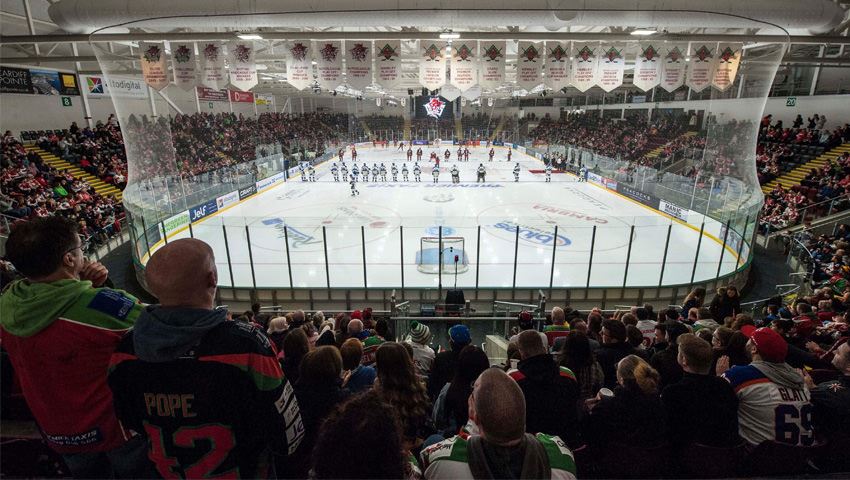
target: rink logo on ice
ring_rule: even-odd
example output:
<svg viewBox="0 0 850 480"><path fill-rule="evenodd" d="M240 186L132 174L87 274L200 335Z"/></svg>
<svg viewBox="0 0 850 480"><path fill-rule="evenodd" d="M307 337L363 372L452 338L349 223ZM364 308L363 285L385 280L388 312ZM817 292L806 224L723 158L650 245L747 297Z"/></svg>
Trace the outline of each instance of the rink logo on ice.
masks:
<svg viewBox="0 0 850 480"><path fill-rule="evenodd" d="M555 242L556 246L569 246L572 242L566 237L559 234L556 238L553 231L548 231L537 227L518 224L508 221L504 221L495 224L496 233L502 233L499 231L509 232L510 236L506 238L513 241L518 226L519 228L519 239L533 244L549 246Z"/></svg>
<svg viewBox="0 0 850 480"><path fill-rule="evenodd" d="M283 220L279 218L262 219L263 225L272 226L278 230L280 239L288 237L291 248L299 248L299 246L322 243L318 239L291 226L287 226Z"/></svg>
<svg viewBox="0 0 850 480"><path fill-rule="evenodd" d="M536 204L531 207L535 210L578 219L597 224L607 224L608 220L606 219L583 214L583 213L557 207Z"/></svg>
<svg viewBox="0 0 850 480"><path fill-rule="evenodd" d="M432 226L425 229L425 233L430 236L440 236L440 226ZM442 236L451 236L455 234L456 230L452 227L442 226Z"/></svg>
<svg viewBox="0 0 850 480"><path fill-rule="evenodd" d="M212 200L204 204L194 207L190 211L190 221L193 223L218 211L217 200Z"/></svg>

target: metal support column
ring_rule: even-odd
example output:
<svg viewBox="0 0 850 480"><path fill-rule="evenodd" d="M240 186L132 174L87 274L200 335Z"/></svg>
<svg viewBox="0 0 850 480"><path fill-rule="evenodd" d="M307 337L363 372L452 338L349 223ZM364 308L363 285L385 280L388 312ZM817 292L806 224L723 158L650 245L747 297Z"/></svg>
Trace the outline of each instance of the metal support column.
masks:
<svg viewBox="0 0 850 480"><path fill-rule="evenodd" d="M586 288L590 288L591 274L595 244L595 240L597 228L594 224L592 233L591 246L589 258L587 278L586 284Z"/></svg>
<svg viewBox="0 0 850 480"><path fill-rule="evenodd" d="M475 284L475 288L478 289L479 285L479 280L480 258L480 249L481 227L482 226L478 225L477 230L476 253L476 269Z"/></svg>
<svg viewBox="0 0 850 480"><path fill-rule="evenodd" d="M251 271L252 285L255 290L257 288L253 258L252 252L250 235L249 226L247 225L245 226L246 240L248 249L249 257L249 263Z"/></svg>
<svg viewBox="0 0 850 480"><path fill-rule="evenodd" d="M223 235L226 253L227 262L231 287L235 288L235 285L233 273L233 265L231 261L228 238L226 231L226 225L222 224Z"/></svg>
<svg viewBox="0 0 850 480"><path fill-rule="evenodd" d="M556 225L554 229L554 233L552 255L551 266L550 270L549 295L551 299L551 291L553 287L553 281L555 265L556 253L558 233L558 226Z"/></svg>
<svg viewBox="0 0 850 480"><path fill-rule="evenodd" d="M626 286L630 260L634 236L634 232L635 226L631 224L630 234L630 238L629 245L627 251L627 255L624 274L623 284L623 288L627 287Z"/></svg>
<svg viewBox="0 0 850 480"><path fill-rule="evenodd" d="M362 258L363 270L364 288L368 288L367 275L366 257L365 240L365 226L361 226L361 242Z"/></svg>
<svg viewBox="0 0 850 480"><path fill-rule="evenodd" d="M401 278L401 284L402 292L405 286L404 275L404 249L403 244L404 246L403 226L399 225L400 245L400 256Z"/></svg>
<svg viewBox="0 0 850 480"><path fill-rule="evenodd" d="M699 256L704 230L705 224L704 221L701 225L696 251L694 263L692 271L692 275L690 281L691 286L694 282L695 275L698 263Z"/></svg>
<svg viewBox="0 0 850 480"><path fill-rule="evenodd" d="M726 244L729 233L730 228L731 220L728 220L726 225L726 229L724 233L723 240L721 247L721 252L718 266L716 276L716 278L719 278L726 248Z"/></svg>

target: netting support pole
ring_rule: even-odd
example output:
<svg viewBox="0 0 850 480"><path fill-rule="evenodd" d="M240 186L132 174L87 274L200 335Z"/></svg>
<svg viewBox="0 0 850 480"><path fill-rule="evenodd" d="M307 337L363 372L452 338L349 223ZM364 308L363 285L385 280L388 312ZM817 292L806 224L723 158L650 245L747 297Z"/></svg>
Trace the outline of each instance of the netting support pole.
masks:
<svg viewBox="0 0 850 480"><path fill-rule="evenodd" d="M553 282L555 265L556 255L556 251L558 235L558 226L556 225L554 229L552 256L550 273L549 292L549 299L552 295Z"/></svg>
<svg viewBox="0 0 850 480"><path fill-rule="evenodd" d="M442 278L443 256L443 246L442 237L443 227L439 225L438 230L438 302L442 297Z"/></svg>
<svg viewBox="0 0 850 480"><path fill-rule="evenodd" d="M326 286L330 289L329 269L328 252L327 245L326 226L323 225L322 228L323 241L324 257L325 261L326 279Z"/></svg>
<svg viewBox="0 0 850 480"><path fill-rule="evenodd" d="M477 230L476 254L476 266L475 287L477 291L479 284L479 280L480 258L480 245L481 231L481 227L482 226L478 225Z"/></svg>
<svg viewBox="0 0 850 480"><path fill-rule="evenodd" d="M368 288L367 275L366 257L365 240L365 226L361 225L361 242L362 258L363 270L364 288Z"/></svg>
<svg viewBox="0 0 850 480"><path fill-rule="evenodd" d="M721 252L718 266L716 275L716 279L719 279L725 252L727 239L729 234L729 230L731 226L731 218L726 225L726 229L724 233L723 240L721 247Z"/></svg>
<svg viewBox="0 0 850 480"><path fill-rule="evenodd" d="M227 261L229 274L230 279L232 288L235 288L235 285L233 271L233 265L231 261L228 238L226 231L226 225L222 224L222 228L225 247Z"/></svg>
<svg viewBox="0 0 850 480"><path fill-rule="evenodd" d="M595 224L593 227L592 233L591 246L588 267L587 279L586 284L586 288L590 288L592 266L593 262L593 258L594 252L595 242L597 227Z"/></svg>
<svg viewBox="0 0 850 480"><path fill-rule="evenodd" d="M403 291L405 286L404 275L404 246L403 226L401 225L399 226L400 242L400 269L401 277L402 299L403 297Z"/></svg>
<svg viewBox="0 0 850 480"><path fill-rule="evenodd" d="M284 231L285 247L287 263L289 282L290 288L294 287L292 274L292 270L290 253L288 237L288 226L284 225Z"/></svg>
<svg viewBox="0 0 850 480"><path fill-rule="evenodd" d="M629 245L627 251L627 255L624 274L623 284L623 288L626 287L629 268L630 260L634 238L634 234L635 226L631 224L630 233L630 238Z"/></svg>
<svg viewBox="0 0 850 480"><path fill-rule="evenodd" d="M668 230L665 245L660 275L659 282L658 286L661 287L663 282L665 267L666 269L666 263L668 255L669 243L670 241L672 228L673 224L668 225Z"/></svg>
<svg viewBox="0 0 850 480"><path fill-rule="evenodd" d="M705 224L704 221L701 225L696 251L694 263L692 271L692 277L691 275L690 285L693 285L698 262L701 245L702 240L704 231Z"/></svg>
<svg viewBox="0 0 850 480"><path fill-rule="evenodd" d="M245 227L246 238L249 256L249 263L251 270L252 283L254 290L257 287L256 282L252 251L251 244L250 234L248 224Z"/></svg>
<svg viewBox="0 0 850 480"><path fill-rule="evenodd" d="M518 261L518 248L519 234L520 228L518 224L516 228L515 241L515 250L514 254L513 273L512 289L516 288L517 267Z"/></svg>

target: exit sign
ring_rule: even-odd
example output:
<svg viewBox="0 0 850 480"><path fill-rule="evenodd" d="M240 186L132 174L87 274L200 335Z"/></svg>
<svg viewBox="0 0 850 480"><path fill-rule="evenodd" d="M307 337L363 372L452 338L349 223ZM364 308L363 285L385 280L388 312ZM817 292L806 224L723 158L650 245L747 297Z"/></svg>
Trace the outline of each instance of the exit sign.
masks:
<svg viewBox="0 0 850 480"><path fill-rule="evenodd" d="M786 106L789 107L795 107L796 105L796 97L787 97L786 100Z"/></svg>
<svg viewBox="0 0 850 480"><path fill-rule="evenodd" d="M72 101L70 97L63 96L62 98L61 96L61 102L64 107L71 107L72 105Z"/></svg>

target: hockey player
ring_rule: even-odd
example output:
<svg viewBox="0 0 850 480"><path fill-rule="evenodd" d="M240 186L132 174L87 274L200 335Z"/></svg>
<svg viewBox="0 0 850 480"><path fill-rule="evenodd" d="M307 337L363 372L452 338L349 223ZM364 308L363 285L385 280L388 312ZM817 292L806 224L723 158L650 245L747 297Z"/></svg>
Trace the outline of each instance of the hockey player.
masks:
<svg viewBox="0 0 850 480"><path fill-rule="evenodd" d="M363 182L368 182L369 180L370 170L367 164L364 162L362 165L360 170Z"/></svg>
<svg viewBox="0 0 850 480"><path fill-rule="evenodd" d="M451 173L452 179L452 183L457 184L459 183L459 171L456 165L455 164L452 168Z"/></svg>
<svg viewBox="0 0 850 480"><path fill-rule="evenodd" d="M354 196L359 195L359 190L357 190L356 186L357 176L355 172L356 172L356 166L355 166L351 174L349 182L350 184L351 192L351 196Z"/></svg>
<svg viewBox="0 0 850 480"><path fill-rule="evenodd" d="M345 150L344 148L340 148L338 151L338 156L340 161L342 161L344 158Z"/></svg>
<svg viewBox="0 0 850 480"><path fill-rule="evenodd" d="M360 172L356 164L357 163L355 163L352 168L351 174L354 179L356 180L360 173Z"/></svg>
<svg viewBox="0 0 850 480"><path fill-rule="evenodd" d="M421 169L418 164L416 162L413 168L413 171L416 183L421 181L420 177L421 173Z"/></svg>
<svg viewBox="0 0 850 480"><path fill-rule="evenodd" d="M477 173L477 181L476 183L480 182L485 183L486 170L482 163L478 166Z"/></svg>
<svg viewBox="0 0 850 480"><path fill-rule="evenodd" d="M587 180L587 168L583 165L579 170L579 177L578 181L581 182L586 182Z"/></svg>
<svg viewBox="0 0 850 480"><path fill-rule="evenodd" d="M376 163L373 163L373 166L371 170L372 176L372 182L376 182L378 181L378 177L380 173L379 169Z"/></svg>
<svg viewBox="0 0 850 480"><path fill-rule="evenodd" d="M397 183L398 169L395 163L393 162L390 169L392 176L392 181Z"/></svg>
<svg viewBox="0 0 850 480"><path fill-rule="evenodd" d="M348 178L348 170L346 164L343 162L341 162L340 171L341 177L343 181Z"/></svg>
<svg viewBox="0 0 850 480"><path fill-rule="evenodd" d="M551 182L552 167L552 163L550 162L546 164L545 169L545 182Z"/></svg>
<svg viewBox="0 0 850 480"><path fill-rule="evenodd" d="M406 164L405 162L402 166L402 170L401 170L403 178L403 181L406 182L408 181L408 169Z"/></svg>
<svg viewBox="0 0 850 480"><path fill-rule="evenodd" d="M357 152L355 147L353 146L352 145L351 154L352 160L356 161L357 156Z"/></svg>
<svg viewBox="0 0 850 480"><path fill-rule="evenodd" d="M489 155L489 161L492 162L495 154L495 152L494 148L490 148ZM489 140L488 142L488 147L489 145Z"/></svg>
<svg viewBox="0 0 850 480"><path fill-rule="evenodd" d="M440 160L439 157L436 152L431 152L430 157L430 161L434 162L435 164L435 166L439 167Z"/></svg>
<svg viewBox="0 0 850 480"><path fill-rule="evenodd" d="M335 162L331 164L331 172L335 182L339 182L339 170Z"/></svg>
<svg viewBox="0 0 850 480"><path fill-rule="evenodd" d="M512 157L512 149L510 148L508 148L507 155L507 161L510 162Z"/></svg>
<svg viewBox="0 0 850 480"><path fill-rule="evenodd" d="M401 151L405 151L404 150L405 145L403 141L401 142L399 142L397 150Z"/></svg>
<svg viewBox="0 0 850 480"><path fill-rule="evenodd" d="M315 170L314 166L311 164L309 164L308 169L309 176L309 180L310 182L314 182L316 181Z"/></svg>
<svg viewBox="0 0 850 480"><path fill-rule="evenodd" d="M513 172L515 178L515 182L518 182L520 173L520 164L517 162L514 167Z"/></svg>
<svg viewBox="0 0 850 480"><path fill-rule="evenodd" d="M450 159L451 153L449 149L447 148L444 153L444 157L446 161L449 161Z"/></svg>
<svg viewBox="0 0 850 480"><path fill-rule="evenodd" d="M438 183L438 181L440 170L438 165L435 165L433 169L432 168L433 183Z"/></svg>
<svg viewBox="0 0 850 480"><path fill-rule="evenodd" d="M457 157L457 161L462 161L463 159L463 148L460 146L459 146L456 153Z"/></svg>
<svg viewBox="0 0 850 480"><path fill-rule="evenodd" d="M409 148L407 151L407 161L411 161L413 153L412 149Z"/></svg>
<svg viewBox="0 0 850 480"><path fill-rule="evenodd" d="M469 157L470 153L469 149L465 147L464 150L463 154L464 158L464 161L469 161Z"/></svg>
<svg viewBox="0 0 850 480"><path fill-rule="evenodd" d="M491 143L489 139L486 142L486 147L484 148L489 148L491 147Z"/></svg>
<svg viewBox="0 0 850 480"><path fill-rule="evenodd" d="M381 179L382 183L387 181L387 176L386 178L387 173L387 169L384 164L385 163L382 163L379 168L379 172Z"/></svg>
<svg viewBox="0 0 850 480"><path fill-rule="evenodd" d="M421 148L418 148L416 154L417 158L417 162L422 160L421 159L423 154L423 152Z"/></svg>
<svg viewBox="0 0 850 480"><path fill-rule="evenodd" d="M308 180L305 169L304 163L299 163L299 170L302 181L303 182L309 181Z"/></svg>

